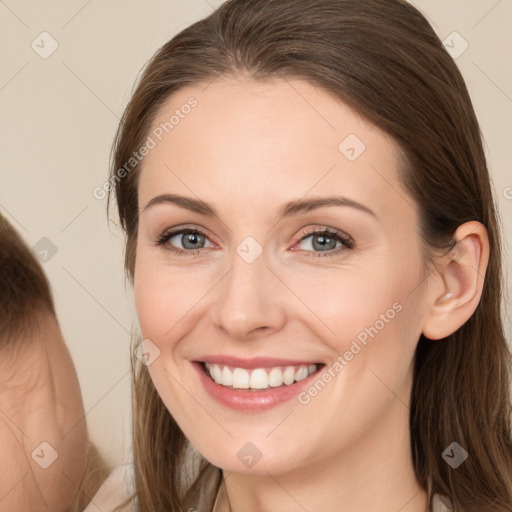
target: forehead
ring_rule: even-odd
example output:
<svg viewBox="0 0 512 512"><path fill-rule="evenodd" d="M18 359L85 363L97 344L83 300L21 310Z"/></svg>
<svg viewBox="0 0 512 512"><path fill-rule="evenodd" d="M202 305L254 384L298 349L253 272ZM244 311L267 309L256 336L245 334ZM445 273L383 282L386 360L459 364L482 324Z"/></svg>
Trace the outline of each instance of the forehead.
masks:
<svg viewBox="0 0 512 512"><path fill-rule="evenodd" d="M220 77L211 82L182 88L167 99L155 118L149 135L154 141L154 148L144 157L139 185L139 203L147 202L154 195L169 192L194 194L212 203L234 206L233 197L243 198L245 207L257 208L262 198L279 204L308 194L339 193L356 200L371 199L374 209L384 211L389 208L389 199L403 196L398 180L397 146L391 138L325 91L303 80L277 79L258 81L245 77L232 78Z"/></svg>

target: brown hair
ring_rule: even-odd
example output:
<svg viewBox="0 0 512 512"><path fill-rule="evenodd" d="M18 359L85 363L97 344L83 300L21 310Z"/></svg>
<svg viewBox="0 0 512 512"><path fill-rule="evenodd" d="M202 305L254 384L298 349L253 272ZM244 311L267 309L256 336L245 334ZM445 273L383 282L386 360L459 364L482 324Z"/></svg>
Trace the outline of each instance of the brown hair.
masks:
<svg viewBox="0 0 512 512"><path fill-rule="evenodd" d="M111 173L121 225L127 234L125 260L127 275L133 283L138 220L137 191L140 163L121 179L118 172L145 140L157 113L169 96L186 85L200 85L220 75L237 75L247 72L253 79L301 78L333 95L391 136L404 156L400 176L404 187L417 204L425 260L433 263L436 251L453 247L453 231L465 221L478 220L488 230L490 258L481 299L474 314L461 328L443 340L434 342L421 335L416 352L410 416L411 442L416 476L429 495L429 511L435 492L451 498L455 511L512 511L512 458L510 380L510 354L504 335L500 310L503 285L502 281L500 229L478 123L463 77L425 17L414 7L402 0L228 0L209 16L184 29L163 46L148 63L120 122L112 153ZM218 475L213 466L203 459L197 479L184 485L179 478L185 466L187 440L160 399L145 367L133 359L133 434L137 500L142 511L187 509L189 498L206 482L206 474ZM469 452L469 460L454 471L440 455L455 440Z"/></svg>
<svg viewBox="0 0 512 512"><path fill-rule="evenodd" d="M55 315L54 305L49 283L38 261L18 233L0 213L0 347L5 347L26 338L22 335L32 332L39 318L39 313L43 312Z"/></svg>

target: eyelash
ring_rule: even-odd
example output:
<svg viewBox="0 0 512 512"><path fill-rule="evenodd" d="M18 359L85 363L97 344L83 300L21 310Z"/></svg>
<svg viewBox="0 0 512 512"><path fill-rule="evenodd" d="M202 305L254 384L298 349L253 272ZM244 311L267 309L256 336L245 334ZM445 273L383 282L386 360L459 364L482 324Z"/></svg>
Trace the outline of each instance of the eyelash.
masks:
<svg viewBox="0 0 512 512"><path fill-rule="evenodd" d="M355 243L351 236L345 235L340 232L327 228L323 228L303 233L297 243L313 235L326 235L331 238L342 243L343 247L327 251L304 251L308 257L326 257L335 256L346 250L354 249ZM179 230L165 232L155 241L155 246L162 246L168 242L171 238L181 234L198 234L208 238L205 233L200 230L189 228L184 228ZM198 255L201 249L184 250L170 245L165 248L181 256L191 256Z"/></svg>

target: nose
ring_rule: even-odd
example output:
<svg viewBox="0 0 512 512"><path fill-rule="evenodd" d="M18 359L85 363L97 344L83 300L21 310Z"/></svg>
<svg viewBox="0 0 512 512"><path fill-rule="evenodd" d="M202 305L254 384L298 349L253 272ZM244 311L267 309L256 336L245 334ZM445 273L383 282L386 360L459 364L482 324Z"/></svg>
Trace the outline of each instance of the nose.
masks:
<svg viewBox="0 0 512 512"><path fill-rule="evenodd" d="M234 251L231 267L217 286L210 310L211 319L214 325L226 335L235 340L244 341L257 337L266 336L282 329L285 323L285 306L286 294L284 285L269 267L263 253L255 260L249 263Z"/></svg>

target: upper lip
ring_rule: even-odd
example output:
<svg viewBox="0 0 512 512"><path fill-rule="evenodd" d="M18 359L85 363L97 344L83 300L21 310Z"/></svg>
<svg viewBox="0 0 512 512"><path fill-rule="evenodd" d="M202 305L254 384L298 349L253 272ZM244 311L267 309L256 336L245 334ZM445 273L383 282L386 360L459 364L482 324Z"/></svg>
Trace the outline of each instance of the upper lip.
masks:
<svg viewBox="0 0 512 512"><path fill-rule="evenodd" d="M313 360L296 360L276 358L266 357L242 358L241 357L222 355L209 355L194 359L198 362L213 364L223 365L235 368L242 368L251 369L280 366L299 366L304 365L308 366L312 364L322 364Z"/></svg>

